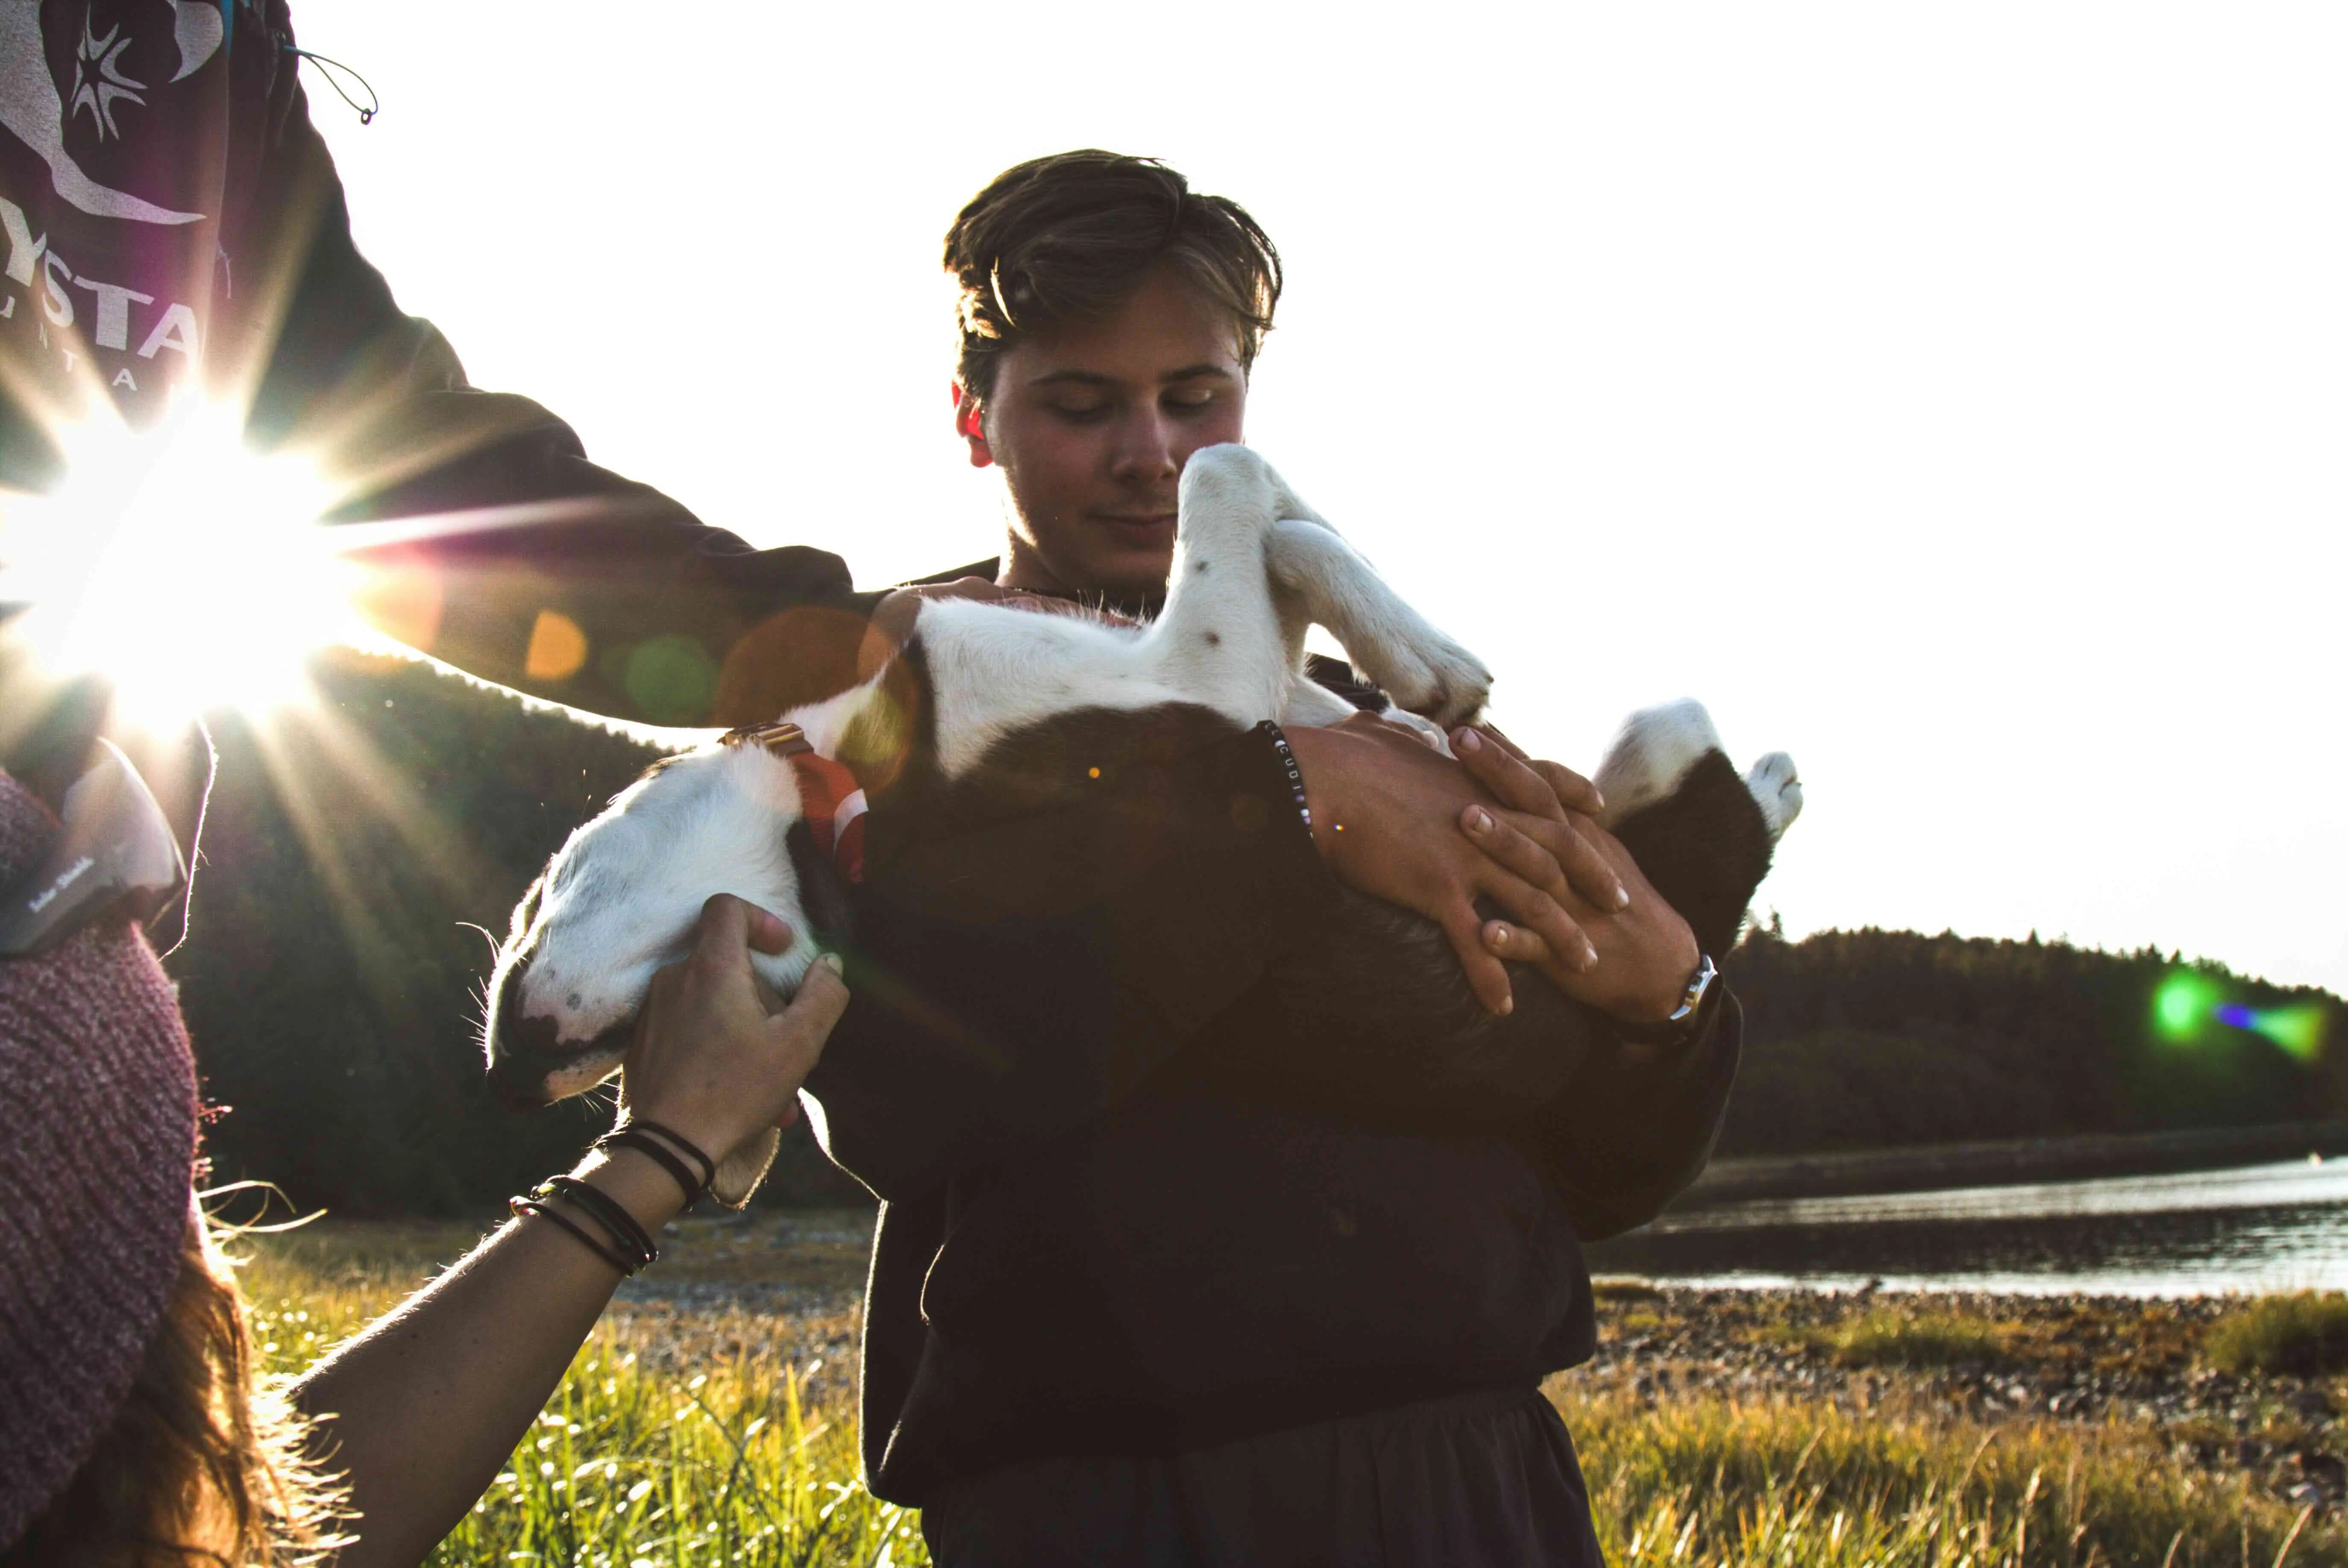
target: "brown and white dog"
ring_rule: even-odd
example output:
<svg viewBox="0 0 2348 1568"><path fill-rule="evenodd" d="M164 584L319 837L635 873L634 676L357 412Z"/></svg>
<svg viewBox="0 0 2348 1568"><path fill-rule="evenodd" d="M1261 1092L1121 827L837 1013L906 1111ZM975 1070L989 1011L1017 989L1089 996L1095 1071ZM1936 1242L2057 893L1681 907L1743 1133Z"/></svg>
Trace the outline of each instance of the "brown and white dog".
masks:
<svg viewBox="0 0 2348 1568"><path fill-rule="evenodd" d="M787 954L755 959L763 978L788 996L825 945L843 941L849 922L841 864L860 852L864 778L892 774L887 810L921 810L963 789L1016 793L1026 807L1085 788L1124 747L1210 742L1272 718L1287 727L1334 724L1356 710L1304 675L1304 637L1316 623L1338 638L1362 676L1391 696L1390 716L1424 727L1433 744L1484 707L1492 677L1477 657L1420 616L1251 449L1224 445L1194 454L1181 477L1176 558L1163 612L1145 627L953 599L925 602L898 658L862 685L659 764L567 841L518 908L497 965L485 1034L492 1080L510 1101L543 1101L588 1089L617 1069L654 972L685 954L702 903L727 892L778 913L802 935ZM1344 894L1325 941L1282 978L1299 1016L1358 1019L1349 1072L1389 1071L1414 1094L1440 1095L1446 1083L1529 1073L1529 1094L1572 1067L1553 1038L1562 1001L1545 985L1519 987L1536 1005L1498 1021L1478 1008L1434 924L1359 895ZM1802 798L1791 759L1776 752L1735 775L1702 707L1686 701L1634 714L1597 772L1613 829L1711 953L1725 950ZM738 1202L763 1173L764 1161L720 1171L718 1196Z"/></svg>

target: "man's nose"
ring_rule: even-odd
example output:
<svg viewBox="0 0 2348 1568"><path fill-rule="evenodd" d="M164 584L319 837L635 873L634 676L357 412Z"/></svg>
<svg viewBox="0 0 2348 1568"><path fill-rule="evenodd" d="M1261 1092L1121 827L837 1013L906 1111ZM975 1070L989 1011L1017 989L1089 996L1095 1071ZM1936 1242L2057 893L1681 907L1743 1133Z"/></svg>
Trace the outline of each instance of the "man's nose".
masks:
<svg viewBox="0 0 2348 1568"><path fill-rule="evenodd" d="M1179 477L1185 454L1179 444L1179 431L1155 406L1134 412L1121 426L1117 444L1112 455L1112 474L1119 480L1158 483L1168 482Z"/></svg>

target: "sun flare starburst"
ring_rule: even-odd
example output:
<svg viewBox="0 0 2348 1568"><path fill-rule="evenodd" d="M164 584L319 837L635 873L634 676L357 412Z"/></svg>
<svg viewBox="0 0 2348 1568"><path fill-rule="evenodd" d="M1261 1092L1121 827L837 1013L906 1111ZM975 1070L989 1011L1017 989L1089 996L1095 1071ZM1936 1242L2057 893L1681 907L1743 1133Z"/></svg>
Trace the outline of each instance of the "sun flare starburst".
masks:
<svg viewBox="0 0 2348 1568"><path fill-rule="evenodd" d="M132 723L168 724L221 707L263 712L303 696L305 661L317 648L366 634L350 607L354 570L332 547L332 531L317 520L332 499L328 486L298 459L256 457L241 443L238 422L227 409L201 405L152 430L84 429L74 436L67 483L46 497L11 497L0 505L0 602L29 605L22 629L44 667L59 676L97 673L113 683L118 712Z"/></svg>

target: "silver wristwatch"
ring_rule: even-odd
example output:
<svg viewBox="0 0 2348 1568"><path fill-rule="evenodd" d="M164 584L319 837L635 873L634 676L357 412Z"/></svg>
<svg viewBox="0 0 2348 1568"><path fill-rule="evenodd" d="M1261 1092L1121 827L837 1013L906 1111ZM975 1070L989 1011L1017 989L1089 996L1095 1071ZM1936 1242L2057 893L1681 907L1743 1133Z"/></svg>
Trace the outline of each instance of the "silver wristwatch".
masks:
<svg viewBox="0 0 2348 1568"><path fill-rule="evenodd" d="M1663 1046L1684 1046L1694 1035L1704 1004L1718 978L1719 972L1710 954L1701 954L1697 966L1686 985L1677 1007L1663 1020L1647 1024L1617 1024L1615 1032L1627 1042Z"/></svg>

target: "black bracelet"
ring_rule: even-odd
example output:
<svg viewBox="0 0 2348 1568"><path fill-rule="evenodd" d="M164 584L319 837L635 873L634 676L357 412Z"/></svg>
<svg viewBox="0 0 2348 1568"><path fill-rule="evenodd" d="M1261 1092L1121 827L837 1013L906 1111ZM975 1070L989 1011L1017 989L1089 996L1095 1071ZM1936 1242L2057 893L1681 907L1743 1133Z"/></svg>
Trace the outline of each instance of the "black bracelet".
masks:
<svg viewBox="0 0 2348 1568"><path fill-rule="evenodd" d="M717 1163L691 1140L664 1124L641 1119L632 1119L626 1125L656 1135L699 1166L701 1171L701 1191L706 1191L714 1182Z"/></svg>
<svg viewBox="0 0 2348 1568"><path fill-rule="evenodd" d="M519 1217L536 1216L554 1222L608 1264L623 1277L631 1277L636 1271L613 1251L595 1240L583 1229L535 1198L516 1195L509 1199L509 1208Z"/></svg>
<svg viewBox="0 0 2348 1568"><path fill-rule="evenodd" d="M610 1233L619 1253L635 1259L635 1272L657 1261L659 1251L639 1221L612 1196L584 1181L564 1174L549 1178L532 1196L558 1195L593 1218Z"/></svg>
<svg viewBox="0 0 2348 1568"><path fill-rule="evenodd" d="M689 1212L706 1190L705 1183L698 1182L685 1162L657 1138L634 1126L624 1126L597 1140L593 1148L605 1152L621 1148L633 1149L660 1164L675 1181L684 1195L684 1208Z"/></svg>

